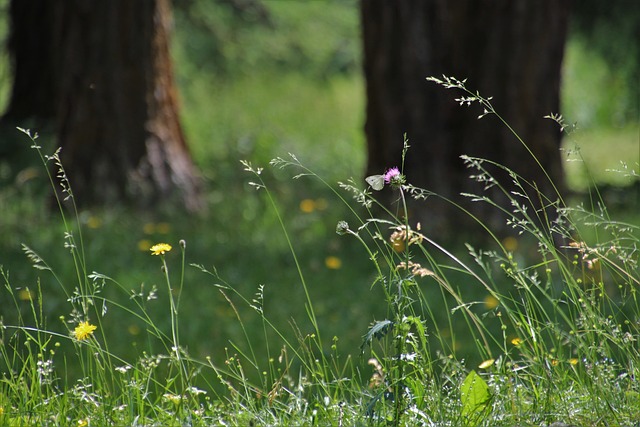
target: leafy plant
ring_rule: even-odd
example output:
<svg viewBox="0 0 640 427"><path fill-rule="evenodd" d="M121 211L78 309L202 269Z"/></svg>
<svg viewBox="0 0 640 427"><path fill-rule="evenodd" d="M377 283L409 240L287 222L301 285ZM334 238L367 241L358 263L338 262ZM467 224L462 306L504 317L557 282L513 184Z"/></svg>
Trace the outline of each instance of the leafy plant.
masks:
<svg viewBox="0 0 640 427"><path fill-rule="evenodd" d="M460 391L461 396L462 410L461 414L467 425L476 425L480 424L482 419L486 418L490 403L491 396L489 388L487 384L475 370L471 370L462 383Z"/></svg>

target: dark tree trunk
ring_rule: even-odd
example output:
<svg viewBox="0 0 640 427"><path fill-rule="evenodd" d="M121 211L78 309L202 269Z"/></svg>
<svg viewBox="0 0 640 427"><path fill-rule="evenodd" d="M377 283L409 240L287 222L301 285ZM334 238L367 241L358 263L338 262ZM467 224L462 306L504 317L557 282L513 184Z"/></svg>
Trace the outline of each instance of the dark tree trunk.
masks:
<svg viewBox="0 0 640 427"><path fill-rule="evenodd" d="M494 229L506 232L505 218L485 204L467 202L458 195L463 192L480 193L483 187L467 178L476 171L467 170L459 156L466 155L486 158L513 169L529 181L536 183L542 193L555 200L557 195L544 173L512 134L493 115L477 121L482 109L461 107L452 99L459 95L425 80L429 76L445 75L467 80L467 86L486 97L492 96L495 108L531 148L557 186L561 189L563 181L560 151L561 134L557 125L543 116L559 111L560 77L569 10L568 0L503 0L489 1L405 0L401 1L361 0L367 101L367 118L365 128L368 145L367 174L378 174L392 166L400 165L404 132L411 146L405 164L405 173L411 183L461 203ZM411 206L410 213L428 232L445 237L470 221L469 217L435 198ZM501 204L506 201L496 191L487 194ZM493 169L500 180L506 177Z"/></svg>
<svg viewBox="0 0 640 427"><path fill-rule="evenodd" d="M3 119L18 122L33 118L38 118L45 121L54 119L56 102L54 84L56 77L55 72L52 68L54 61L54 42L52 37L54 24L53 20L56 1L15 0L10 3L9 14L11 27L8 43L8 48L12 56L14 78L7 110ZM35 7L40 13L33 13Z"/></svg>
<svg viewBox="0 0 640 427"><path fill-rule="evenodd" d="M22 15L12 15L12 19L34 19L44 13L44 31L39 33L44 59L35 73L33 65L20 66L30 55L20 54L29 38L15 34L21 22L13 23L12 49L14 53L16 76L14 88L14 100L19 80L25 76L39 75L37 82L47 88L49 95L46 114L28 105L26 115L48 118L52 111L58 142L62 149L61 156L78 203L109 203L114 201L131 200L147 205L166 199L180 198L189 211L200 209L199 180L180 126L171 60L169 55L170 5L168 0L114 0L106 2L89 2L81 0L12 0L12 10L19 10L18 4L30 3L30 14L22 10ZM29 97L28 84L21 92L20 98ZM6 115L14 115L14 109L10 108Z"/></svg>
<svg viewBox="0 0 640 427"><path fill-rule="evenodd" d="M56 82L57 71L54 66L55 47L53 38L54 28L54 12L60 0L45 1L41 0L12 0L9 6L9 22L10 28L7 47L10 54L13 80L7 107L0 120L0 159L15 175L31 163L26 159L33 154L28 152L28 146L24 140L24 135L16 131L16 126L37 130L41 134L50 134L55 123L57 100Z"/></svg>

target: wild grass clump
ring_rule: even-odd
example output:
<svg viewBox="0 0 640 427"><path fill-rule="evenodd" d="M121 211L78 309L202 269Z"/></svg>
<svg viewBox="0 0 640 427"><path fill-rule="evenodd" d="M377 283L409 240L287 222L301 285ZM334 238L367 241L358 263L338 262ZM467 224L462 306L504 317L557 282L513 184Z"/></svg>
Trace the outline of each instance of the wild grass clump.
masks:
<svg viewBox="0 0 640 427"><path fill-rule="evenodd" d="M59 278L44 256L24 245L24 251L35 267L54 278L67 299L52 318L45 309L42 285L15 287L7 270L1 269L7 297L13 305L15 324L2 323L0 352L0 425L181 425L198 426L223 425L384 425L401 426L552 425L555 421L577 425L632 425L640 416L640 389L636 380L640 363L638 346L640 314L636 290L640 284L638 265L638 227L612 220L595 193L593 207L570 207L560 194L540 195L534 186L503 165L512 182L500 183L489 173L488 160L464 157L475 178L500 189L511 204L498 206L482 194L467 195L478 203L489 203L506 215L516 237L503 239L484 227L494 246L484 250L467 245L465 253L447 249L404 214L408 198L439 197L408 182L401 164L366 179L366 184L353 180L332 186L292 155L271 161L272 168L294 170L294 178L308 177L324 183L351 211L336 227L337 234L359 243L371 262L371 288L358 290L378 294L381 317L362 320L362 343L358 354L344 353L338 337L326 336L299 254L263 169L243 161L244 170L252 176L250 183L275 213L302 290L305 318L291 318L289 326L272 321L264 284L247 296L218 274L216 268L189 263L188 242L157 243L151 247L149 261L157 264L161 286L132 291L116 279L87 266L82 229L71 188L57 154L43 156L35 135L25 131L48 172L54 164L57 176L50 176L65 228L63 239L76 273L74 283ZM183 303L194 296L184 279L187 267L198 269L226 302L240 337L218 351L224 358L192 356L181 337L191 324ZM133 319L147 331L148 341L132 359L111 351L110 318L116 314ZM445 77L432 81L463 93L461 104L481 104L485 115L497 115L488 99L468 90L463 81ZM383 188L396 194L397 206L387 207L379 204L374 194ZM165 316L159 318L148 308L151 302L165 304ZM291 304L289 296L275 294L279 304ZM403 156L410 155L409 143L405 141ZM561 126L563 118L551 115Z"/></svg>

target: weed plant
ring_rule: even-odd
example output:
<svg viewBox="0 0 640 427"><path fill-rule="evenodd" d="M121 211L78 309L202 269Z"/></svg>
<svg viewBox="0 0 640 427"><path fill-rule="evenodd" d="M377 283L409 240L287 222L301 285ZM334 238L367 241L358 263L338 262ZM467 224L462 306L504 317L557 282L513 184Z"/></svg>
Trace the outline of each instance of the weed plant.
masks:
<svg viewBox="0 0 640 427"><path fill-rule="evenodd" d="M467 255L461 257L432 239L404 214L406 199L438 196L408 183L400 164L366 180L366 186L354 179L333 187L292 155L271 161L272 169L295 169L294 178L310 177L328 186L350 210L350 216L336 225L338 235L358 242L370 260L374 278L369 291L378 294L384 315L369 324L363 319L361 354L343 353L339 338L325 335L294 239L262 169L244 161L244 168L278 220L303 294L306 319L292 319L288 326L271 321L263 285L247 296L219 275L216 269L190 263L185 240L177 243L181 257L176 268L167 255L176 248L159 241L150 250L163 278L163 289L153 287L134 292L111 277L87 266L82 226L71 188L57 154L43 155L35 134L24 130L48 172L54 164L56 175L49 175L64 224L64 243L76 273L74 283L61 279L43 256L25 245L24 250L35 267L54 278L66 296L66 307L59 307L58 322L44 313L42 285L17 288L4 267L1 271L6 293L15 310L15 324L2 323L0 353L0 425L155 426L271 425L542 426L560 422L578 425L633 425L640 416L640 390L636 380L640 362L638 347L640 313L636 291L640 283L638 264L638 227L612 220L596 192L591 206L568 207L561 194L544 195L504 165L495 165L507 171L518 191L510 191L487 172L488 160L465 157L476 179L502 190L512 204L500 207L481 194L467 196L507 214L518 240L502 240L485 227L495 246L487 250L467 246ZM195 296L185 291L185 272L189 266L202 272L227 303L243 339L230 341L221 364L210 357L192 356L180 338L186 327L180 305ZM109 317L118 312L139 322L151 337L137 358L128 359L111 350L114 344L108 336ZM490 100L468 90L463 81L447 77L430 80L461 93L460 104L481 104L484 115L496 115ZM375 192L387 187L397 195L398 205L389 209L377 203ZM152 300L166 305L165 316L157 319L147 308ZM261 343L255 340L256 324L262 335ZM287 304L287 295L277 295L280 304ZM248 311L260 321L247 322ZM561 126L565 126L560 116L550 115ZM402 159L411 152L407 141ZM527 241L535 250L527 253Z"/></svg>

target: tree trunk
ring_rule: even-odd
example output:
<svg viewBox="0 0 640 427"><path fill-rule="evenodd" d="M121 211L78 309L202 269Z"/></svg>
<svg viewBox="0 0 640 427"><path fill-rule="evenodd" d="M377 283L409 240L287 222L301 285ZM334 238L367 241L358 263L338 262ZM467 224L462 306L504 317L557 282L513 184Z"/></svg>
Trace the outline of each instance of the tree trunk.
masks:
<svg viewBox="0 0 640 427"><path fill-rule="evenodd" d="M460 197L460 193L481 193L483 186L467 177L477 171L468 171L459 156L467 155L485 158L511 168L528 181L535 182L542 193L555 200L557 196L553 187L540 168L513 135L493 115L477 121L482 109L461 107L452 99L459 96L424 79L429 76L452 76L461 80L467 78L467 87L491 99L497 111L526 142L559 188L563 185L560 149L561 134L556 123L542 118L550 113L559 111L560 76L569 9L567 0L502 0L488 1L405 0L401 1L361 0L367 103L366 135L368 144L367 174L379 174L391 166L400 166L404 132L411 145L404 166L408 181L461 204L493 229L508 232L504 216L486 204L474 203ZM445 238L471 221L469 217L449 204L432 197L425 202L411 205L409 214L429 232ZM505 198L493 189L486 194L498 203L505 204ZM507 186L511 179L493 167L491 171Z"/></svg>
<svg viewBox="0 0 640 427"><path fill-rule="evenodd" d="M188 210L196 211L203 205L199 195L199 180L181 129L178 113L177 98L169 49L170 5L168 0L113 0L106 2L88 2L82 0L12 0L12 10L27 1L31 5L30 14L12 15L14 20L46 14L44 31L39 32L45 55L40 66L40 80L34 80L48 88L42 80L52 76L49 104L54 113L57 140L62 149L61 157L78 204L103 204L125 200L135 201L147 206L162 200L178 197ZM29 76L34 66L19 67L29 55L20 55L28 38L16 38L13 45L16 75L14 91L23 75ZM31 105L30 112L33 117L43 115ZM28 86L22 92L21 98L29 95ZM13 22L13 29L19 29L22 24Z"/></svg>
<svg viewBox="0 0 640 427"><path fill-rule="evenodd" d="M55 1L14 0L10 3L9 12L11 28L8 43L8 48L12 55L14 77L8 106L4 119L19 121L35 117L45 120L52 120L55 116L55 96L54 85L55 75L50 67L53 63L54 48L52 36L53 24L52 20ZM33 13L36 6L40 13Z"/></svg>
<svg viewBox="0 0 640 427"><path fill-rule="evenodd" d="M53 19L56 5L60 0L45 1L41 0L12 0L9 6L9 23L10 27L7 47L10 54L13 80L7 107L0 120L0 159L15 175L32 163L26 159L31 157L33 153L28 153L28 146L24 140L24 135L16 131L16 126L37 130L41 134L51 134L56 115L57 95L55 87L57 72L54 66Z"/></svg>

